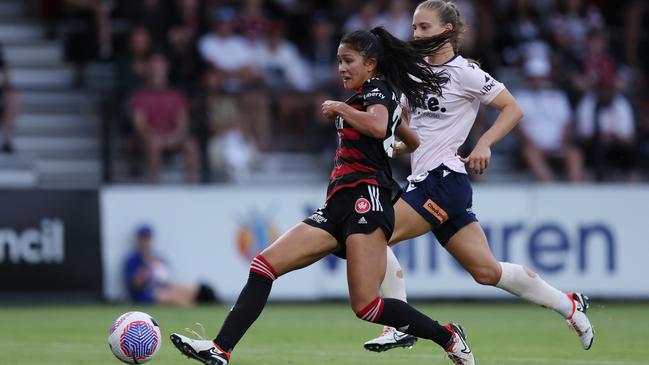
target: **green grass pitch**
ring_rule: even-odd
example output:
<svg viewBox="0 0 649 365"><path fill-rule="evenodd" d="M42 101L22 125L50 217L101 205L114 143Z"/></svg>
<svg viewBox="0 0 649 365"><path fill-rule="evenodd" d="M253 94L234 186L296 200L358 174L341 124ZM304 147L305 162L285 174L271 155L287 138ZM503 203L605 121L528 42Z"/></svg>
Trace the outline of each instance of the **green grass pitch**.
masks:
<svg viewBox="0 0 649 365"><path fill-rule="evenodd" d="M634 365L649 364L649 303L602 303L594 302L589 313L596 330L595 343L590 351L582 350L577 338L557 314L531 305L512 303L474 303L414 304L418 309L441 321L457 321L464 326L479 365L561 365ZM210 306L185 309L163 307L111 306L5 306L0 307L0 364L22 365L119 364L110 352L107 343L107 332L114 319L127 310L141 310L153 315L160 324L163 334L162 348L150 365L199 364L180 355L168 339L170 332L181 331L195 322L203 322L210 336L216 333L228 309L223 306ZM233 353L231 365L289 365L293 364L318 365L384 365L405 364L412 365L451 364L440 349L430 341L421 340L412 350L398 349L379 354L368 352L361 347L364 341L378 334L382 327L356 319L346 304L270 304Z"/></svg>

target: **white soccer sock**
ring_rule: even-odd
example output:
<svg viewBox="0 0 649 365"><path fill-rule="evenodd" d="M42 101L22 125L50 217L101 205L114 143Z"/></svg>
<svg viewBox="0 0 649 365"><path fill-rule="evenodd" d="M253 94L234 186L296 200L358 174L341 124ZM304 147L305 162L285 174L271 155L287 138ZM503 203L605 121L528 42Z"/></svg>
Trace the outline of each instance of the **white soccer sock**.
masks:
<svg viewBox="0 0 649 365"><path fill-rule="evenodd" d="M390 247L387 247L387 263L385 276L380 288L382 297L387 298L392 298L407 302L405 286L405 282L402 269L399 262Z"/></svg>
<svg viewBox="0 0 649 365"><path fill-rule="evenodd" d="M562 315L566 318L572 314L573 308L573 304L571 299L566 294L551 286L535 273L526 270L523 266L505 262L500 262L502 270L502 274L500 279L496 286L526 300L554 310Z"/></svg>

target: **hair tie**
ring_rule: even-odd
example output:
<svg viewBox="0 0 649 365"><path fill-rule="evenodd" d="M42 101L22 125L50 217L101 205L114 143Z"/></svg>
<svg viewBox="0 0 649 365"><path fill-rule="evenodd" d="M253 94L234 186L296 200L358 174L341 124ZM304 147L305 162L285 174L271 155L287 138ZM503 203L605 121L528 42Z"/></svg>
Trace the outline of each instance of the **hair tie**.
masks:
<svg viewBox="0 0 649 365"><path fill-rule="evenodd" d="M380 42L380 40L377 34L372 31L374 30L371 30L369 31L373 38L376 42Z"/></svg>
<svg viewBox="0 0 649 365"><path fill-rule="evenodd" d="M384 55L384 48L380 37L374 31L374 29L373 29L369 31L369 32L372 37L375 44L377 50L377 54L379 59L383 57Z"/></svg>

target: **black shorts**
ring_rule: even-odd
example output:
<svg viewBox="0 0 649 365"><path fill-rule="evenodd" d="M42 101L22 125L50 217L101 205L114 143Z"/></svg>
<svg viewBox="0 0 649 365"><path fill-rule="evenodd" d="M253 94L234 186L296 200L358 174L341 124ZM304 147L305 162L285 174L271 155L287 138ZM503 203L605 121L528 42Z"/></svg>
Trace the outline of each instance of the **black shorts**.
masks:
<svg viewBox="0 0 649 365"><path fill-rule="evenodd" d="M319 209L309 217L302 221L311 226L323 229L335 237L341 246L341 251L335 254L344 258L346 240L349 235L358 233L369 234L380 228L384 231L387 240L392 235L395 220L393 204L391 198L392 192L388 189L366 184L360 184L355 187L341 189L333 195L323 208Z"/></svg>
<svg viewBox="0 0 649 365"><path fill-rule="evenodd" d="M466 225L478 221L472 210L472 190L468 175L450 170L446 165L441 165L433 170L420 174L409 180L409 184L402 189L401 198L411 206L433 226L432 231L441 245L445 246L451 237Z"/></svg>

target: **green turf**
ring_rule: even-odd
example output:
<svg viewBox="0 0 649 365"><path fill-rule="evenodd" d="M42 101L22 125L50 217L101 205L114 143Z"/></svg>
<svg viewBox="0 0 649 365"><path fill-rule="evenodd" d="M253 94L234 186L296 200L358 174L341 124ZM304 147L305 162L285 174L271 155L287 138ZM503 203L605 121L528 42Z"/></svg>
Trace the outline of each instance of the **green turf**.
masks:
<svg viewBox="0 0 649 365"><path fill-rule="evenodd" d="M590 311L597 335L593 348L587 352L582 350L576 337L556 314L531 305L499 303L473 304L416 304L418 308L441 321L459 321L465 328L479 365L545 364L604 365L631 365L649 364L649 307L646 303L624 304L594 304ZM169 332L179 331L197 321L205 323L209 334L215 334L226 313L225 307L202 307L191 309L154 307L82 306L5 306L0 308L0 364L61 364L119 364L108 349L106 340L108 328L120 313L130 310L143 310L156 317L162 328L164 341L161 351L151 363L155 365L176 364L199 364L180 356L168 339ZM366 352L361 343L378 333L381 327L357 320L345 304L299 305L274 304L269 306L239 345L232 359L232 365L264 365L315 364L338 365L450 364L438 347L431 342L422 340L411 350L399 349L380 354Z"/></svg>

